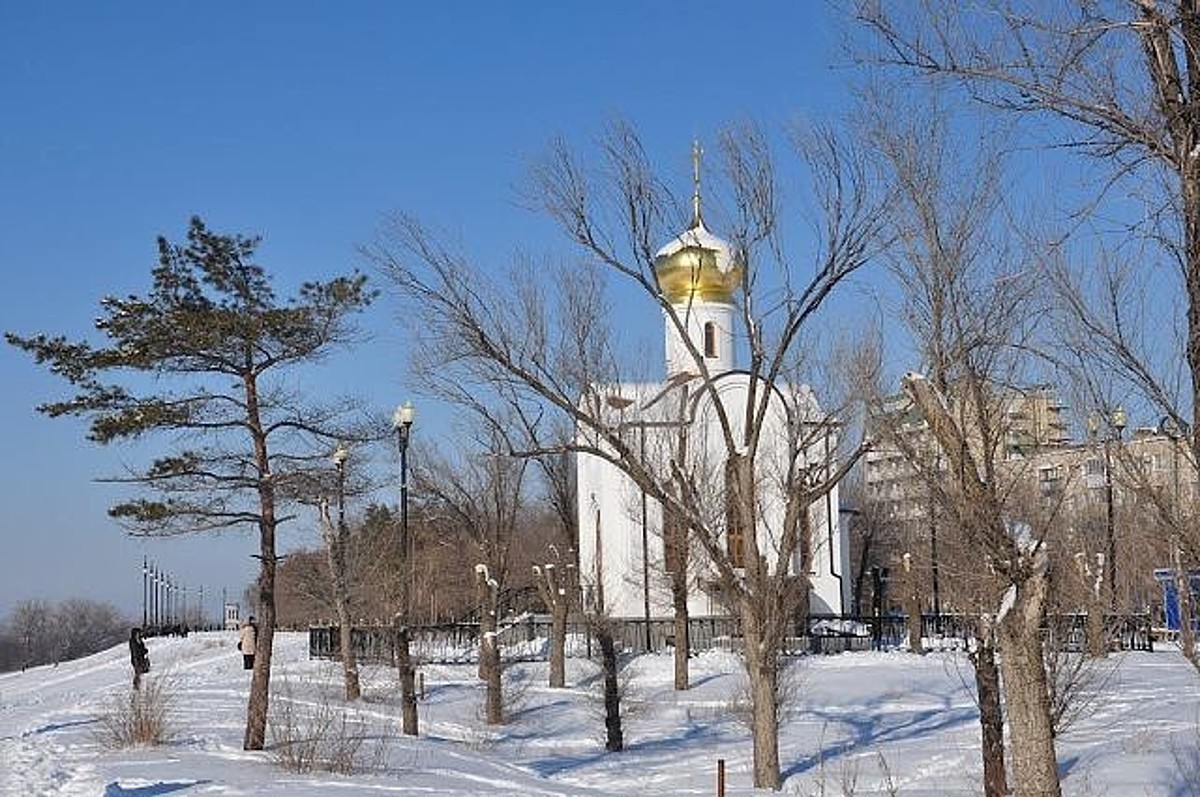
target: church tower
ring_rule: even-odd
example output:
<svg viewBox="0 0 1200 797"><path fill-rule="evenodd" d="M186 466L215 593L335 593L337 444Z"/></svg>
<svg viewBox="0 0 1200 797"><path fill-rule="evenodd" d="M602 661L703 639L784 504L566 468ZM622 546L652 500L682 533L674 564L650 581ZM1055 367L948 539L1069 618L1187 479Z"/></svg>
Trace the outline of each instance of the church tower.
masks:
<svg viewBox="0 0 1200 797"><path fill-rule="evenodd" d="M705 361L710 374L715 375L734 368L733 346L734 296L742 278L743 266L731 245L705 228L701 213L700 192L700 147L696 143L693 148L694 189L693 200L693 218L689 227L660 249L655 255L654 266L659 289L670 303L683 329L679 329L668 313L664 311L667 378L698 370L688 346L688 341Z"/></svg>

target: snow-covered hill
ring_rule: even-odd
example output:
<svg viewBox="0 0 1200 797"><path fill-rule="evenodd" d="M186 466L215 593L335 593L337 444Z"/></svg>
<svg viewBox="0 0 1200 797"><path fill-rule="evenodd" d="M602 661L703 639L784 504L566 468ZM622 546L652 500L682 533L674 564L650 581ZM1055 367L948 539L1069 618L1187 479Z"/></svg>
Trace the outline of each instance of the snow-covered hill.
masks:
<svg viewBox="0 0 1200 797"><path fill-rule="evenodd" d="M595 667L587 661L570 661L567 690L547 689L545 664L514 665L507 673L512 697L509 724L489 730L480 720L482 693L471 666L426 667L419 739L397 733L397 696L390 668L364 668L365 700L347 711L338 699L340 671L334 663L309 661L303 634L279 634L272 689L278 727L310 730L318 716L361 730L358 773L293 774L279 766L275 752L245 752L241 748L249 674L242 669L233 634L215 632L178 639L149 639L153 673L173 695L174 740L154 748L110 749L99 739L100 717L129 696L131 671L124 646L58 666L0 675L0 789L11 795L312 795L541 795L714 794L717 759L726 760L728 795L748 795L750 747L738 707L742 681L735 658L716 652L693 661L691 691L673 692L669 656L641 656L625 667L625 752L605 753ZM804 659L792 672L793 697L781 738L786 794L885 793L889 782L900 795L979 794L981 777L970 669L958 654L862 653ZM1200 678L1173 649L1111 658L1114 670L1058 747L1067 795L1187 795L1200 793L1200 753Z"/></svg>

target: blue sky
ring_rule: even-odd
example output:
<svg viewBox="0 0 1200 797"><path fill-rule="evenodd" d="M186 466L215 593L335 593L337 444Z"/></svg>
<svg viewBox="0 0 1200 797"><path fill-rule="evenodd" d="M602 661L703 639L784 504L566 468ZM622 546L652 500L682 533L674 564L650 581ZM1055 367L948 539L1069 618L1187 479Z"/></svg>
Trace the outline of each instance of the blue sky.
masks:
<svg viewBox="0 0 1200 797"><path fill-rule="evenodd" d="M364 265L355 253L388 211L406 211L453 231L475 252L537 251L557 243L547 222L519 207L515 196L527 162L555 135L584 144L612 117L628 118L641 132L652 158L687 185L692 138L708 139L723 125L749 119L774 128L796 117L820 118L838 109L845 83L837 63L837 23L826 3L765 1L753 7L713 2L500 3L294 2L231 3L5 3L0 10L0 260L5 275L0 314L3 330L88 336L102 295L146 290L159 233L178 240L191 214L199 214L216 230L264 235L259 257L282 289ZM203 584L210 614L223 590L236 597L254 577L256 543L247 533L165 540L128 539L104 514L116 493L96 479L142 461L136 451L97 448L84 440L81 423L43 418L32 407L64 394L64 386L7 345L0 350L0 435L4 442L0 615L22 598L90 597L140 614L142 557L148 556L196 595ZM357 351L339 383L384 408L410 395L402 337L384 303L365 321L373 339ZM426 408L416 434L433 435L445 421L436 408ZM307 541L297 530L284 545Z"/></svg>

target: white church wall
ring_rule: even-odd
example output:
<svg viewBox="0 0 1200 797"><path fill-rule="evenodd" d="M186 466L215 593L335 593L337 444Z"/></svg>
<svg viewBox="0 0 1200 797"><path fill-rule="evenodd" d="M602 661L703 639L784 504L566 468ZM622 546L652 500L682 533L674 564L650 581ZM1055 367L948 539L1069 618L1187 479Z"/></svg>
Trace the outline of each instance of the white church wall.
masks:
<svg viewBox="0 0 1200 797"><path fill-rule="evenodd" d="M652 617L661 618L672 616L668 576L664 569L661 508L652 500L646 500L646 543L643 551L641 492L617 466L589 454L578 459L581 577L594 596L597 580L602 578L606 608L613 617L643 617L647 590L643 577L643 563L648 555L649 593ZM811 611L839 613L848 605L848 550L837 513L838 497L836 487L826 499L818 500L810 509L812 534ZM778 471L787 460L786 416L781 395L770 406L759 453L760 471L758 494L760 522L756 531L761 548L777 552L785 505L782 476ZM714 408L702 398L687 438L692 468L720 484L724 477L724 444ZM718 378L717 392L728 411L736 440L740 436L748 390L748 375L733 372ZM700 588L690 590L689 611L696 616L726 613L726 609ZM668 441L679 433L675 425L649 429L646 446L652 459L656 444L668 448ZM658 386L625 386L619 394L645 403L662 389ZM701 562L692 561L694 581L712 583L715 574ZM723 516L722 486L709 492L714 505L697 509ZM823 439L809 451L809 461L820 467L826 460ZM599 559L595 540L598 518L601 538ZM664 399L657 405L664 414L673 403ZM794 573L799 561L798 556L791 564ZM810 396L791 402L802 405ZM630 424L637 417L630 409Z"/></svg>

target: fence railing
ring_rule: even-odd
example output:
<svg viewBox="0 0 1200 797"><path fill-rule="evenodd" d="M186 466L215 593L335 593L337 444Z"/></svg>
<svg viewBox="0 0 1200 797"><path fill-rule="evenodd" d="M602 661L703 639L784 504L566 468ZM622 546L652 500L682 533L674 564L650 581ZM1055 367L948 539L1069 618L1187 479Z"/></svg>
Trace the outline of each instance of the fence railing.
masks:
<svg viewBox="0 0 1200 797"><path fill-rule="evenodd" d="M897 649L908 640L908 619L903 616L812 615L806 623L797 623L796 634L785 640L784 655L833 654L852 651ZM447 623L416 626L410 629L410 652L417 661L428 663L471 663L478 660L479 623ZM501 622L499 632L503 660L508 662L548 660L551 619L539 615L528 615ZM668 619L647 621L636 618L608 620L618 651L628 654L668 651L676 646L674 621ZM742 643L739 620L731 617L701 617L688 619L688 649L693 653L714 650L740 650ZM959 615L922 615L922 638L938 647L963 647L975 636L976 618ZM1149 615L1130 615L1107 618L1105 626L1110 649L1153 650L1153 634ZM391 626L354 627L351 638L359 662L393 664L395 660L395 632ZM1052 617L1046 629L1048 642L1064 650L1086 650L1087 616L1071 614ZM310 626L309 631L309 655L316 659L340 658L340 637L337 626ZM572 620L567 627L567 656L590 658L596 648L593 626L584 620Z"/></svg>

